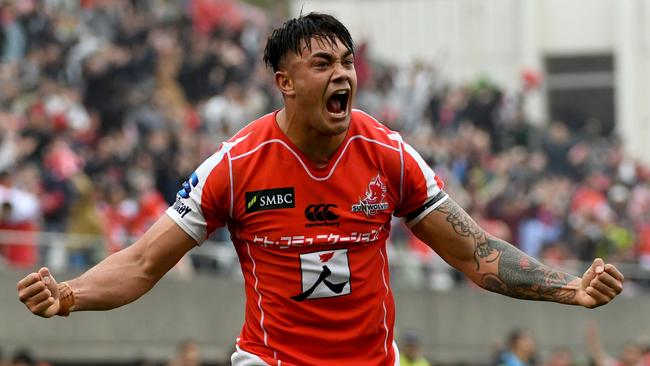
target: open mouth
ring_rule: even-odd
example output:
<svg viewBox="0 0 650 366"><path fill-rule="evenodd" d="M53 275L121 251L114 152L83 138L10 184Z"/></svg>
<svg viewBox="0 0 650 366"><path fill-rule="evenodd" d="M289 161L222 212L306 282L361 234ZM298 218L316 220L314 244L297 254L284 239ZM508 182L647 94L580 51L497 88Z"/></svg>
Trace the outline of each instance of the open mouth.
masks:
<svg viewBox="0 0 650 366"><path fill-rule="evenodd" d="M338 116L343 116L347 113L347 109L349 102L350 90L340 90L335 92L331 95L327 101L326 106L328 112L333 115Z"/></svg>

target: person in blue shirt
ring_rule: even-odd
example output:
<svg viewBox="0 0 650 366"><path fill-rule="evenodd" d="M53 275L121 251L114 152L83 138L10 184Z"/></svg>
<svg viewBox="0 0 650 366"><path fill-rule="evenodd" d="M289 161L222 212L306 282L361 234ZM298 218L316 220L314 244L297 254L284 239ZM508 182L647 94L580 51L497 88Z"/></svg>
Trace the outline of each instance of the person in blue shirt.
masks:
<svg viewBox="0 0 650 366"><path fill-rule="evenodd" d="M508 348L501 356L501 361L498 366L531 366L535 365L535 360L534 360L536 348L535 344L535 340L531 331L527 329L515 329L509 334L508 341Z"/></svg>

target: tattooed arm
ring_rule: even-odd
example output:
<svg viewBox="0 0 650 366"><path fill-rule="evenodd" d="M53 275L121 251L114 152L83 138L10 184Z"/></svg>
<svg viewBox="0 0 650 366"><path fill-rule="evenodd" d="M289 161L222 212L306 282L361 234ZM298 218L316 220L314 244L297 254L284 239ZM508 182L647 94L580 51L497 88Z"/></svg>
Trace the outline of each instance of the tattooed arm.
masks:
<svg viewBox="0 0 650 366"><path fill-rule="evenodd" d="M605 263L598 258L581 278L545 265L504 241L489 235L459 206L449 198L412 228L416 236L426 243L450 264L465 274L473 281L484 289L512 297L523 299L550 301L567 304L580 305L591 308L602 305L610 301L622 291L623 276L613 265Z"/></svg>

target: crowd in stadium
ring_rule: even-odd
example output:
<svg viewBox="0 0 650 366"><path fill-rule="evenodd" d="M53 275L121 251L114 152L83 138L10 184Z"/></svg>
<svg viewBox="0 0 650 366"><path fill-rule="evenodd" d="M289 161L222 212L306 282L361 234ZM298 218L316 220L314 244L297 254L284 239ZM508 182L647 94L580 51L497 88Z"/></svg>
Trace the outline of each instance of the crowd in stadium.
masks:
<svg viewBox="0 0 650 366"><path fill-rule="evenodd" d="M148 1L112 1L48 2L24 0L1 5L2 23L0 78L0 200L2 204L0 229L29 233L41 231L88 235L67 243L68 265L82 269L130 243L128 238L141 235L173 201L180 183L227 138L248 122L281 106L280 95L274 88L271 72L262 66L260 55L268 28L275 21L254 7L230 1L157 2L155 7ZM542 127L529 123L522 109L527 90L505 92L485 78L465 85L451 85L430 65L419 63L400 68L371 60L368 44L359 39L355 63L359 80L357 105L402 134L446 181L446 190L490 232L553 264L569 259L588 260L599 255L613 262L634 263L650 269L650 169L625 154L620 139L603 134L596 119L577 132L558 120ZM1 244L5 263L15 267L29 267L49 261L51 253L34 235L6 237ZM422 253L415 242L410 244L413 253Z"/></svg>

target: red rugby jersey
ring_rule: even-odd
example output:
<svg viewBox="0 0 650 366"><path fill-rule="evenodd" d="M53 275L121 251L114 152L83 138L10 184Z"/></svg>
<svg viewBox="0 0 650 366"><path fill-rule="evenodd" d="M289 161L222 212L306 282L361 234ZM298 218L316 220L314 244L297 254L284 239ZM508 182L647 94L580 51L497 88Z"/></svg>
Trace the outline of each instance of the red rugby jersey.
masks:
<svg viewBox="0 0 650 366"><path fill-rule="evenodd" d="M418 154L396 134L360 110L353 110L347 136L326 167L315 167L280 129L273 113L254 121L221 146L219 151L205 161L183 185L173 206L166 213L200 244L217 227L227 225L238 254L245 281L246 304L245 321L238 342L241 349L256 355L271 365L393 365L396 356L393 347L394 303L389 283L386 243L389 234L391 215L405 217L408 225L413 225L446 199L441 182Z"/></svg>

